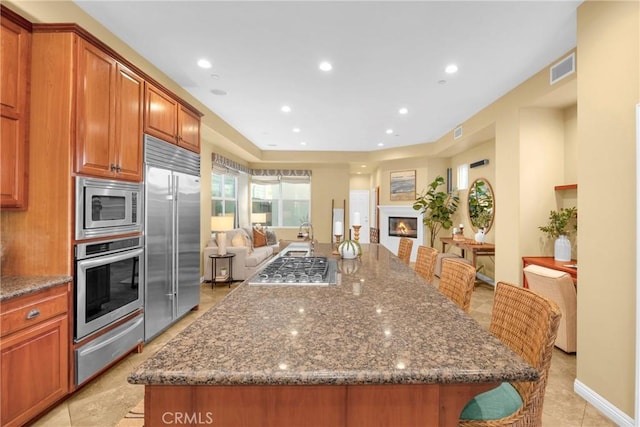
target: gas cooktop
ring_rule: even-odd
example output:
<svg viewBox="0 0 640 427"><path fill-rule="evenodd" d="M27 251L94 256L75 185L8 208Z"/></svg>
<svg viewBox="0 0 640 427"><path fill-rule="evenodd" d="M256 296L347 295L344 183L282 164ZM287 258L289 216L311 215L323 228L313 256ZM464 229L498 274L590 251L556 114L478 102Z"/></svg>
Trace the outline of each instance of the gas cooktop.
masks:
<svg viewBox="0 0 640 427"><path fill-rule="evenodd" d="M319 286L336 284L337 272L337 264L335 260L325 257L293 257L281 256L275 258L270 262L259 272L250 279L248 283L251 285L312 285Z"/></svg>

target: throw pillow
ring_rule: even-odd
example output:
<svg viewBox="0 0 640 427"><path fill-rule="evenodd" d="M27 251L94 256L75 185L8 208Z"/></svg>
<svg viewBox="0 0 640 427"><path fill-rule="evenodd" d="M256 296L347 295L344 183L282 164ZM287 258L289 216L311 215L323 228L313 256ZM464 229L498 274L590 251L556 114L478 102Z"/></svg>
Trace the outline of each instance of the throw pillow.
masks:
<svg viewBox="0 0 640 427"><path fill-rule="evenodd" d="M231 241L231 245L234 247L241 247L246 246L244 237L241 232L236 232L233 237Z"/></svg>
<svg viewBox="0 0 640 427"><path fill-rule="evenodd" d="M243 240L244 244L241 246L246 246L248 249L248 254L251 254L253 251L253 247L251 239L245 230L241 228L242 229L238 229L238 233L236 234L240 235Z"/></svg>
<svg viewBox="0 0 640 427"><path fill-rule="evenodd" d="M254 247L262 247L267 245L267 238L264 232L263 231L256 228L253 228L253 233Z"/></svg>
<svg viewBox="0 0 640 427"><path fill-rule="evenodd" d="M271 246L277 244L277 238L275 232L269 230L265 230L266 232L267 245Z"/></svg>

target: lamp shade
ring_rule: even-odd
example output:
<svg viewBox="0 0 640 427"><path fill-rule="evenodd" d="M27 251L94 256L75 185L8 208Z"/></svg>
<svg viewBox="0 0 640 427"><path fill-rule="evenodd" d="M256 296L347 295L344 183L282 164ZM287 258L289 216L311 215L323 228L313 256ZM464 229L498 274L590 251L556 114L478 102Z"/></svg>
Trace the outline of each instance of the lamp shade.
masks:
<svg viewBox="0 0 640 427"><path fill-rule="evenodd" d="M232 230L234 226L234 216L211 216L211 232L220 232Z"/></svg>
<svg viewBox="0 0 640 427"><path fill-rule="evenodd" d="M255 224L262 224L266 223L267 219L267 214L265 213L252 213L251 218L251 222Z"/></svg>

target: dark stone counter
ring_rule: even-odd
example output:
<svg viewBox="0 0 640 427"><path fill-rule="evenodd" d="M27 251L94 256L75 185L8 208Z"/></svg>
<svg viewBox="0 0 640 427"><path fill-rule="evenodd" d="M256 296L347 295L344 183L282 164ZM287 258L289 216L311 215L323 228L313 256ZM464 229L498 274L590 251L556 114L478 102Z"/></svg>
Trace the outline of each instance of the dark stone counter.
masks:
<svg viewBox="0 0 640 427"><path fill-rule="evenodd" d="M363 245L364 253L361 260L339 260L340 282L337 286L253 286L243 283L223 300L188 327L129 376L129 383L151 385L283 385L479 383L537 379L538 373L475 321L381 245ZM329 245L319 245L315 255L330 254Z"/></svg>
<svg viewBox="0 0 640 427"><path fill-rule="evenodd" d="M10 299L38 292L44 290L67 283L74 279L70 276L66 276L63 275L59 276L4 276L0 277L0 302L4 302Z"/></svg>

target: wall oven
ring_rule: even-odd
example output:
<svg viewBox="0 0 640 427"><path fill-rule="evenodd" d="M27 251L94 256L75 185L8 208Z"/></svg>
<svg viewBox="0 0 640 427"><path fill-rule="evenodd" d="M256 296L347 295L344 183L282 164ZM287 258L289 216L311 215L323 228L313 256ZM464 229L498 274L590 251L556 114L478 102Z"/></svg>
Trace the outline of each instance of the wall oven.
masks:
<svg viewBox="0 0 640 427"><path fill-rule="evenodd" d="M75 330L74 338L77 342L133 312L143 307L144 269L141 264L144 260L142 237L133 237L97 242L78 244L75 248Z"/></svg>
<svg viewBox="0 0 640 427"><path fill-rule="evenodd" d="M83 177L76 177L76 240L142 231L142 184L138 183Z"/></svg>

